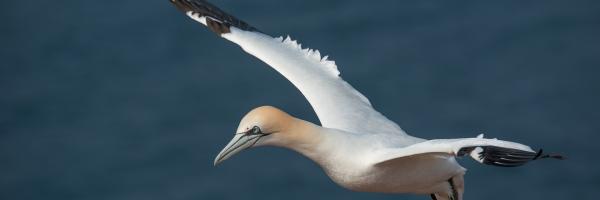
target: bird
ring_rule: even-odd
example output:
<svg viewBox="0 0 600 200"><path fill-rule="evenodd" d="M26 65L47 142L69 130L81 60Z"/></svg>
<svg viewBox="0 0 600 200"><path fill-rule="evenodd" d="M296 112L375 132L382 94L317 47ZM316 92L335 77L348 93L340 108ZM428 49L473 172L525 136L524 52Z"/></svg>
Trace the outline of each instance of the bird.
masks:
<svg viewBox="0 0 600 200"><path fill-rule="evenodd" d="M433 200L459 200L463 198L465 169L457 162L456 157L468 156L483 164L505 167L513 167L520 166L530 161L546 158L564 159L562 155L554 154L544 154L542 150L535 151L527 145L493 138L484 138L483 134L473 137L450 139L433 139L429 140L409 135L396 124L374 109L369 100L341 78L336 63L316 50L303 47L289 36L283 37L273 37L223 11L216 6L204 0L170 0L172 4L190 18L202 24L219 36L240 46L243 50L259 59L277 71L293 84L306 98L315 112L321 125L315 124L295 117L278 108L271 106L262 106L251 110L242 118L232 139L214 159L215 166L246 149L263 146L272 146L290 149L299 153L317 163L334 182L344 188L354 191L384 193L407 193L427 195Z"/></svg>

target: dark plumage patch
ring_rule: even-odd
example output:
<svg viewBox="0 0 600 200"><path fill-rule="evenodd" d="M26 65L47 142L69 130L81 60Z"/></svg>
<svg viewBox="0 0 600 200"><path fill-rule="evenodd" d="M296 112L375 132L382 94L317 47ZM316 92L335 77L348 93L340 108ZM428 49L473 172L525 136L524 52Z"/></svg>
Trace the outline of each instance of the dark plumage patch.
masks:
<svg viewBox="0 0 600 200"><path fill-rule="evenodd" d="M231 15L230 15L204 0L170 0L178 9L186 13L191 11L195 14L206 17L206 22L210 30L218 34L229 33L230 31L230 27L233 26L243 30L259 32L257 29L238 19Z"/></svg>
<svg viewBox="0 0 600 200"><path fill-rule="evenodd" d="M531 152L514 149L492 146L480 146L484 150L479 153L479 157L484 164L506 167L515 167L520 166L532 160L547 158L564 159L564 157L559 155L547 154L542 154L542 149L537 152ZM464 155L471 152L477 147L465 147L460 150L458 155Z"/></svg>
<svg viewBox="0 0 600 200"><path fill-rule="evenodd" d="M463 156L470 153L470 152L476 148L477 147L465 147L461 148L457 153L457 156Z"/></svg>

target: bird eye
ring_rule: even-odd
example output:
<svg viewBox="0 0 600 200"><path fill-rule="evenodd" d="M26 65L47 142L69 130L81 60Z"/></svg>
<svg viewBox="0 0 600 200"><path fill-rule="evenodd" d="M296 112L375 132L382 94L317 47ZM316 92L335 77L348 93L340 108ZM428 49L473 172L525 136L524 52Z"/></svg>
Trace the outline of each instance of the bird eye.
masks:
<svg viewBox="0 0 600 200"><path fill-rule="evenodd" d="M261 134L261 131L259 127L258 126L254 126L250 131L248 131L249 134L254 135Z"/></svg>

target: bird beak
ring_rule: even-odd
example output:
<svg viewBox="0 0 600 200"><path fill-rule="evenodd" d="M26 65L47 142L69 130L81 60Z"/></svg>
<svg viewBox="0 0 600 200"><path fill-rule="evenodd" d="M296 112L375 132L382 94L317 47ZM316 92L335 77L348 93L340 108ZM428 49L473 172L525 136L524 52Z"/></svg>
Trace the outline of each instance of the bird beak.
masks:
<svg viewBox="0 0 600 200"><path fill-rule="evenodd" d="M240 134L235 134L234 138L229 142L226 146L217 156L214 161L214 166L218 165L218 164L232 156L245 149L252 147L263 135L257 135L238 133Z"/></svg>

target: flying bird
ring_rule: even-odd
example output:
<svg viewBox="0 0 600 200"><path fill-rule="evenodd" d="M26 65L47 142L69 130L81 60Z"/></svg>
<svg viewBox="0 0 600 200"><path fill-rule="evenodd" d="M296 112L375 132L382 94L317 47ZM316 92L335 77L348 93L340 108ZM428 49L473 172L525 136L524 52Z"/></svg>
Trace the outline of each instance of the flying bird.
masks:
<svg viewBox="0 0 600 200"><path fill-rule="evenodd" d="M275 146L291 149L309 158L318 164L334 182L343 187L355 191L389 193L409 193L429 195L433 199L444 199L461 200L463 195L465 169L456 161L456 157L469 156L480 163L505 167L513 167L522 165L530 161L545 158L563 159L560 155L543 154L542 150L535 151L528 146L515 142L485 138L481 135L470 138L428 140L408 135L395 123L374 109L368 99L340 77L336 64L317 50L304 48L296 41L288 37L272 37L203 0L169 0L179 9L192 19L206 26L219 36L239 45L242 49L272 67L290 81L306 98L318 116L321 126L296 118L277 108L269 106L264 106L253 109L242 118L233 138L217 156L214 161L215 165L248 148L262 146Z"/></svg>

